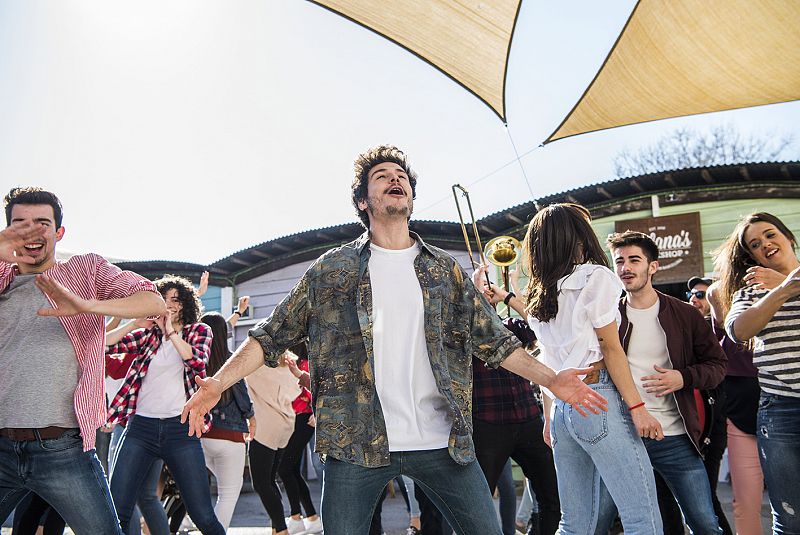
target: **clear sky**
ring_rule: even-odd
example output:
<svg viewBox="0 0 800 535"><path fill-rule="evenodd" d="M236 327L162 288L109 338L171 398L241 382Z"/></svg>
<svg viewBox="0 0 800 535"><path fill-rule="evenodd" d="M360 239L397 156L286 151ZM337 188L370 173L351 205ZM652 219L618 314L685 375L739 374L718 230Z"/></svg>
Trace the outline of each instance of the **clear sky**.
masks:
<svg viewBox="0 0 800 535"><path fill-rule="evenodd" d="M456 182L469 186L478 218L531 199L508 135L523 155L541 143L571 109L602 63L636 2L632 1L523 2L511 52L506 91L508 130L489 108L437 70L385 39L304 0L246 0L227 2L188 0L121 2L64 0L0 1L0 192L16 185L38 185L55 191L64 203L66 235L59 249L74 252L94 251L114 258L179 260L207 263L258 243L304 230L356 221L348 194L354 157L366 147L387 141L406 150L419 175L415 219L458 220L449 187ZM520 160L536 197L614 178L612 160L618 150L647 143L680 126L701 130L728 123L743 132L772 135L798 132L800 104L795 102L625 127L561 140L529 153ZM798 159L798 141L786 157Z"/></svg>

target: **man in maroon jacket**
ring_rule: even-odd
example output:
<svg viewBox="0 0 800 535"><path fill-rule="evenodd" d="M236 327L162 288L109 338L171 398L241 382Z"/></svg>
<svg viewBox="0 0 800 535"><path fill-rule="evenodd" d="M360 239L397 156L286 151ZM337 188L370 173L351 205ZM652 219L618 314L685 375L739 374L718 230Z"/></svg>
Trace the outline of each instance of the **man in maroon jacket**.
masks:
<svg viewBox="0 0 800 535"><path fill-rule="evenodd" d="M710 326L699 311L689 304L656 291L652 285L652 278L658 269L658 247L650 237L642 233L628 231L609 237L608 242L618 274L627 291L620 303L621 322L619 332L637 387L648 409L661 423L665 435L663 440L643 439L653 467L665 480L678 501L687 523L694 534L722 534L712 503L711 492L700 452L701 427L693 389L708 389L716 386L725 378L726 358Z"/></svg>

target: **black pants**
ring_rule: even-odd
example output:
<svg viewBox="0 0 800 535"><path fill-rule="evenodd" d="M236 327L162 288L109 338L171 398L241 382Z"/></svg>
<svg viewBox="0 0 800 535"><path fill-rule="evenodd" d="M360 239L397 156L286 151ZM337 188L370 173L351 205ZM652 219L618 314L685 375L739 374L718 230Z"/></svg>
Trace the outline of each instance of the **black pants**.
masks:
<svg viewBox="0 0 800 535"><path fill-rule="evenodd" d="M277 471L283 454L283 449L274 450L254 440L249 445L249 453L251 476L254 489L258 494L271 520L271 526L277 533L286 529L284 510L280 490L276 482Z"/></svg>
<svg viewBox="0 0 800 535"><path fill-rule="evenodd" d="M543 442L543 422L538 418L529 422L518 424L493 424L477 420L473 421L474 429L473 438L475 445L477 459L483 471L492 492L508 459L512 459L521 467L524 474L529 480L539 506L538 533L542 535L551 535L556 532L561 516L556 473L551 449Z"/></svg>
<svg viewBox="0 0 800 535"><path fill-rule="evenodd" d="M284 449L283 456L278 467L278 474L283 482L290 506L291 515L301 514L301 504L306 516L312 516L317 514L316 510L312 501L310 492L307 484L301 473L301 463L306 447L314 433L314 427L307 425L312 413L296 414L294 431L287 445Z"/></svg>
<svg viewBox="0 0 800 535"><path fill-rule="evenodd" d="M64 519L45 501L35 493L30 492L19 503L15 509L13 527L13 531L14 535L34 535L41 524L44 528L44 535L62 535L66 524Z"/></svg>

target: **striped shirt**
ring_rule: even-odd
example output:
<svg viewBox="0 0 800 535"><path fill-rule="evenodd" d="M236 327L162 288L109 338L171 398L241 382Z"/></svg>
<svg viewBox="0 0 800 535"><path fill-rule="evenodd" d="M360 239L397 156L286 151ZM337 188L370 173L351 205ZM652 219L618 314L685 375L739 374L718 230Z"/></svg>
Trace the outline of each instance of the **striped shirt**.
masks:
<svg viewBox="0 0 800 535"><path fill-rule="evenodd" d="M94 448L96 429L106 422L106 409L104 373L105 356L105 328L103 316L92 314L79 314L59 318L74 347L79 366L80 374L74 397L74 409L83 440L84 451ZM125 298L141 291L158 292L152 282L130 271L122 271L97 254L75 255L65 262L58 261L44 273L52 278L83 299L104 300ZM18 265L0 262L0 292L4 291L19 272ZM55 306L52 300L47 296L50 305ZM13 385L3 385L3 388L13 388Z"/></svg>
<svg viewBox="0 0 800 535"><path fill-rule="evenodd" d="M772 394L800 398L800 296L796 296L784 303L762 330L754 338L753 364L758 368L759 383L763 391ZM740 315L768 293L768 290L745 287L735 293L730 311L726 319L726 331L732 340L744 343L734 336L733 323Z"/></svg>

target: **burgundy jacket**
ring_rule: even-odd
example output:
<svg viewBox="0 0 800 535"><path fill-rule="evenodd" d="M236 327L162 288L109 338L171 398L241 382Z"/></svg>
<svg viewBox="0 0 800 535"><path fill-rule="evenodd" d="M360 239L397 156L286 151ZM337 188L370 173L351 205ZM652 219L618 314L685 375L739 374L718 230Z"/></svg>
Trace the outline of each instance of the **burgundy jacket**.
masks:
<svg viewBox="0 0 800 535"><path fill-rule="evenodd" d="M727 359L711 327L699 311L689 304L657 291L659 301L658 320L666 336L668 353L673 368L682 374L684 385L682 389L673 393L681 416L689 436L696 448L700 451L702 431L693 389L710 389L719 385L726 375ZM631 335L634 325L628 320L626 312L627 297L623 297L620 301L619 308L622 318L619 328L619 333L623 348L627 353Z"/></svg>

